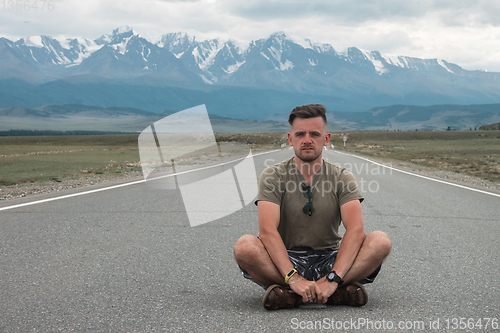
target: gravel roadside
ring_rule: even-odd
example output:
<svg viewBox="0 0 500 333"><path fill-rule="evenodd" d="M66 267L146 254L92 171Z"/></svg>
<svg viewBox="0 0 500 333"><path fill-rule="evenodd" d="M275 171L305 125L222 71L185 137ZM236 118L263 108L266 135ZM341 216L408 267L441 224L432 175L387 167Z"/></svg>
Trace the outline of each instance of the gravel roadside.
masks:
<svg viewBox="0 0 500 333"><path fill-rule="evenodd" d="M142 172L134 171L129 172L123 172L122 174L115 176L99 175L101 176L86 176L75 179L67 179L60 181L49 181L33 183L19 184L8 186L0 186L0 202L17 198L22 198L42 194L57 192L61 192L72 189L86 187L91 187L99 184L103 184L113 182L125 182L128 180L140 180L142 176Z"/></svg>
<svg viewBox="0 0 500 333"><path fill-rule="evenodd" d="M477 177L461 173L441 169L433 168L410 162L387 159L382 159L371 156L357 155L367 159L405 171L432 178L481 190L488 191L500 194L500 183Z"/></svg>

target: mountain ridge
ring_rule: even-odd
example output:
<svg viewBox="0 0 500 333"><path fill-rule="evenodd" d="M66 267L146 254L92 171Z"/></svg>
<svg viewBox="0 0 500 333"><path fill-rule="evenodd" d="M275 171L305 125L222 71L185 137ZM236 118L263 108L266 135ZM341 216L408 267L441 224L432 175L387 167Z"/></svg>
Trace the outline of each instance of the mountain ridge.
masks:
<svg viewBox="0 0 500 333"><path fill-rule="evenodd" d="M403 68L416 68L423 65L418 60L422 60L424 65L437 65L451 73L455 73L448 65L460 70L465 71L459 66L440 59L423 59L411 57L386 55L376 51L368 51L354 47L338 53L332 45L314 42L309 39L299 40L291 37L282 31L275 32L268 37L252 41L246 44L230 39L217 38L209 40L197 41L195 36L191 36L183 32L169 33L162 35L160 41L153 43L136 32L133 28L126 26L114 30L94 40L78 37L59 39L44 35L22 38L15 42L10 41L2 36L0 40L6 40L18 47L26 47L30 52L37 51L38 55L42 56L42 51L53 55L48 61L42 57L38 58L35 54L25 57L44 64L59 64L72 67L79 64L105 46L109 46L119 53L124 54L130 51L126 47L136 40L140 40L143 46L155 46L168 49L172 55L181 60L183 56L187 58L193 55L191 51L198 52L197 64L206 69L214 64L216 56L242 56L248 54L254 49L261 51L262 46L266 46L264 57L268 57L275 67L285 71L287 67L284 62L280 63L280 57L283 46L288 47L292 44L319 54L334 55L339 56L341 60L353 62L361 60L369 60L377 73L382 74L389 72L383 65L390 65ZM313 60L308 58L310 66L316 66ZM496 73L475 70L466 72ZM232 52L224 54L228 50L237 52Z"/></svg>
<svg viewBox="0 0 500 333"><path fill-rule="evenodd" d="M167 86L189 89L196 92L191 97L186 94L181 95L188 100L184 104L200 104L198 96L204 91L225 90L239 93L230 99L252 105L247 96L261 96L255 92L264 90L308 96L328 96L332 102L329 106L341 111L363 111L377 106L401 104L425 106L439 104L483 104L500 102L500 72L466 71L459 66L440 59L424 59L402 56L389 56L376 51L368 51L352 47L342 52L336 51L332 45L313 42L309 39L297 40L282 32L276 32L267 37L245 43L219 38L199 41L194 37L181 32L164 34L155 44L128 27L116 29L93 40L79 37L62 39L56 39L49 36L31 36L14 42L0 37L0 80L17 79L38 86L40 92L52 83L67 81L86 89L92 78L112 82L126 81L129 86ZM91 102L82 100L75 91L70 99L55 90L48 95L34 94L32 99L43 101L40 105ZM158 111L153 105L160 99L164 107L175 109L171 101L176 98L170 94L167 98L157 91L142 105L136 101L132 101L131 107L139 107L149 111ZM34 106L9 96L0 97L0 107L19 105L30 107ZM101 106L121 105L115 100L107 105L96 103ZM235 114L236 118L247 115Z"/></svg>

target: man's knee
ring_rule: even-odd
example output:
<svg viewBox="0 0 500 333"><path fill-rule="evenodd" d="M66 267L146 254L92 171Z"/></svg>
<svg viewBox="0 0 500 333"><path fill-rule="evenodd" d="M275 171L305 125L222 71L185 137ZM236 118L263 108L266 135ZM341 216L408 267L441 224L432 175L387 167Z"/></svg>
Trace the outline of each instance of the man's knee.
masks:
<svg viewBox="0 0 500 333"><path fill-rule="evenodd" d="M257 261L257 257L259 253L259 244L260 240L256 237L252 235L242 235L235 244L234 249L234 255L235 259L240 266L243 262L249 263Z"/></svg>
<svg viewBox="0 0 500 333"><path fill-rule="evenodd" d="M374 231L366 236L365 241L374 253L375 254L383 259L387 257L390 253L392 248L392 243L390 239L387 234L381 231Z"/></svg>

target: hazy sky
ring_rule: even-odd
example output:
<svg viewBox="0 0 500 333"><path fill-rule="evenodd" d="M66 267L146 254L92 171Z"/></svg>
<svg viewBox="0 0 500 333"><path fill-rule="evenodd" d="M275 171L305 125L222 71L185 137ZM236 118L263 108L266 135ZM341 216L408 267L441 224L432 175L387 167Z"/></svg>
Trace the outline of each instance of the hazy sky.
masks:
<svg viewBox="0 0 500 333"><path fill-rule="evenodd" d="M477 69L500 72L500 0L363 0L357 1L337 0L302 1L290 0L141 0L22 0L16 1L0 0L0 36L13 40L33 35L48 35L54 37L83 37L94 39L119 27L128 25L141 35L156 42L163 34L182 31L194 36L199 40L221 37L244 42L264 38L277 31L283 31L295 38L308 38L312 41L331 44L338 52L352 46L368 50L376 50L386 54L443 59L461 66L466 69Z"/></svg>

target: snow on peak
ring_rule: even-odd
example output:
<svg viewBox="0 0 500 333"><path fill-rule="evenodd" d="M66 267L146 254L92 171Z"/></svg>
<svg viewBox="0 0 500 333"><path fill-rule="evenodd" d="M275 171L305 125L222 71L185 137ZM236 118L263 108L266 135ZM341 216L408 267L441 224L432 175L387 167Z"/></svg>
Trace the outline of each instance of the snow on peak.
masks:
<svg viewBox="0 0 500 333"><path fill-rule="evenodd" d="M97 45L94 41L84 38L78 37L74 38L60 38L56 39L59 43L63 49L65 49L69 50L73 48L79 48L79 49L83 48L96 51L102 47L101 45Z"/></svg>
<svg viewBox="0 0 500 333"><path fill-rule="evenodd" d="M109 33L104 35L95 41L99 44L108 44L114 42L115 42L120 38L116 38L119 36L122 37L129 38L133 36L139 36L131 27L127 26L123 26L116 29Z"/></svg>
<svg viewBox="0 0 500 333"><path fill-rule="evenodd" d="M41 36L31 36L24 39L23 40L25 45L29 47L45 48L44 47L46 46L44 44Z"/></svg>
<svg viewBox="0 0 500 333"><path fill-rule="evenodd" d="M232 44L240 55L242 55L246 53L249 49L250 47L250 43L242 42L231 39L227 41L227 44Z"/></svg>
<svg viewBox="0 0 500 333"><path fill-rule="evenodd" d="M76 39L64 38L56 38L56 39L59 43L63 49L71 50L69 49L71 49L71 45L70 45L73 40L75 40ZM78 39L77 42L79 42ZM79 39L82 40L84 39Z"/></svg>
<svg viewBox="0 0 500 333"><path fill-rule="evenodd" d="M319 43L314 42L309 39L293 38L292 40L295 44L299 45L305 49L310 49L318 53L335 52L334 48L329 44L325 44Z"/></svg>
<svg viewBox="0 0 500 333"><path fill-rule="evenodd" d="M449 72L455 74L454 72L447 67L443 60L439 59L438 58L437 63L444 68Z"/></svg>
<svg viewBox="0 0 500 333"><path fill-rule="evenodd" d="M310 40L309 39L305 39L295 38L292 40L295 44L299 45L305 49L313 49L313 46Z"/></svg>
<svg viewBox="0 0 500 333"><path fill-rule="evenodd" d="M273 64L275 68L280 70L283 71L291 69L295 66L294 65L289 59L285 59L284 63L282 60L282 49L280 48L277 49L275 46L272 46L267 49L272 57L273 58L278 62L279 66L279 68L275 65ZM268 60L270 60L270 58L266 56L262 51L261 54L262 55Z"/></svg>
<svg viewBox="0 0 500 333"><path fill-rule="evenodd" d="M288 40L292 40L292 39L288 34L283 31L279 31L272 34L271 34L269 38L271 39Z"/></svg>
<svg viewBox="0 0 500 333"><path fill-rule="evenodd" d="M127 26L122 26L103 36L93 42L100 47L104 45L108 45L121 54L125 54L127 50L127 46L130 40L135 37L136 38L141 36L135 32L131 27Z"/></svg>
<svg viewBox="0 0 500 333"><path fill-rule="evenodd" d="M124 26L122 26L114 30L113 33L118 34L120 34L128 32L133 32L131 33L136 34L136 32L130 26L126 25Z"/></svg>
<svg viewBox="0 0 500 333"><path fill-rule="evenodd" d="M359 49L362 52L366 59L370 60L375 68L376 71L381 75L388 72L388 70L384 65L380 58L382 58L378 52L374 51L369 51Z"/></svg>
<svg viewBox="0 0 500 333"><path fill-rule="evenodd" d="M166 46L170 49L178 47L187 47L193 43L195 42L195 37L193 37L183 32L178 32L176 33L170 33L163 35L157 45L158 46L162 48Z"/></svg>
<svg viewBox="0 0 500 333"><path fill-rule="evenodd" d="M74 66L79 64L85 59L89 57L96 51L103 47L103 45L100 45L93 41L85 38L78 37L74 38L61 38L55 39L60 45L63 49L74 53L74 57L70 64L67 65L67 67ZM68 64L67 60L65 63Z"/></svg>
<svg viewBox="0 0 500 333"><path fill-rule="evenodd" d="M372 64L376 75L384 75L396 66L402 68L412 68L417 69L422 62L415 58L382 54L377 51L369 51L356 48L350 48L342 52L337 51L329 44L316 43L308 39L297 38L282 31L278 31L265 38L248 42L242 42L231 39L216 39L200 41L184 32L169 33L162 36L156 45L167 50L184 61L194 61L200 70L204 72L202 78L206 83L213 84L217 82L217 76L221 69L228 74L236 73L247 60L247 56L255 52L271 63L275 70L285 71L306 65L322 71L320 64L322 58L318 54L337 57L341 60L355 64L359 63ZM60 38L56 39L46 36L32 36L21 39L16 43L16 47L28 47L33 59L45 63L52 63L58 65L74 66L79 64L105 45L114 50L114 57L118 53L125 54L130 48L129 44L141 36L128 26L122 26L95 40L91 40L83 38ZM423 62L424 66L440 66L452 73L455 65L439 59L430 59ZM142 52L138 49L144 61L148 61L151 51L146 46L142 45ZM306 50L297 57L292 52L301 47ZM35 48L45 48L49 57L42 56L44 52ZM214 63L218 68L211 73Z"/></svg>
<svg viewBox="0 0 500 333"><path fill-rule="evenodd" d="M331 52L336 53L335 49L329 44L315 43L311 41L308 39L309 42L313 50L319 53L324 53Z"/></svg>
<svg viewBox="0 0 500 333"><path fill-rule="evenodd" d="M114 30L106 36L110 35L109 36L112 38L119 35L131 36L138 35L136 31L132 28L128 26L123 26Z"/></svg>
<svg viewBox="0 0 500 333"><path fill-rule="evenodd" d="M381 55L387 63L398 67L406 68L408 67L408 63L405 57L388 55L384 54L381 54Z"/></svg>
<svg viewBox="0 0 500 333"><path fill-rule="evenodd" d="M208 69L213 63L218 53L225 45L225 43L221 43L219 40L215 39L214 40L202 42L191 52L193 56L200 69L204 71Z"/></svg>
<svg viewBox="0 0 500 333"><path fill-rule="evenodd" d="M272 40L272 44L275 45L277 44L281 50L282 50L287 42L295 43L294 39L289 35L284 32L277 32L272 35L271 35L270 39Z"/></svg>
<svg viewBox="0 0 500 333"><path fill-rule="evenodd" d="M127 45L130 40L133 36L129 36L131 37L127 37L122 40L121 43L117 44L114 44L111 46L121 54L125 54L127 50Z"/></svg>

